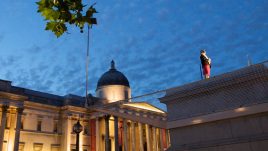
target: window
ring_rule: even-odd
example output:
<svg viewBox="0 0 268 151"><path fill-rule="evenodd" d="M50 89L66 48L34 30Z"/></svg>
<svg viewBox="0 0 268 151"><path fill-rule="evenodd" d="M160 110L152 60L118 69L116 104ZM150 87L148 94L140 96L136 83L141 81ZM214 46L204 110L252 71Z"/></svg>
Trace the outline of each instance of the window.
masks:
<svg viewBox="0 0 268 151"><path fill-rule="evenodd" d="M71 147L71 151L78 151L76 149L76 145L75 144L71 144L70 147Z"/></svg>
<svg viewBox="0 0 268 151"><path fill-rule="evenodd" d="M8 129L9 127L8 121L9 121L7 116L6 121L6 123L5 128Z"/></svg>
<svg viewBox="0 0 268 151"><path fill-rule="evenodd" d="M21 125L20 129L23 129L23 120L21 120Z"/></svg>
<svg viewBox="0 0 268 151"><path fill-rule="evenodd" d="M52 144L51 147L51 151L60 151L60 145L58 144Z"/></svg>
<svg viewBox="0 0 268 151"><path fill-rule="evenodd" d="M36 151L42 151L43 145L42 143L34 143L33 146L33 150Z"/></svg>
<svg viewBox="0 0 268 151"><path fill-rule="evenodd" d="M102 98L103 96L103 94L101 90L99 92L99 97Z"/></svg>
<svg viewBox="0 0 268 151"><path fill-rule="evenodd" d="M53 130L54 133L57 133L58 131L58 122L56 121L54 121Z"/></svg>
<svg viewBox="0 0 268 151"><path fill-rule="evenodd" d="M18 151L24 151L25 142L24 144L24 142L20 142L19 144L19 148Z"/></svg>
<svg viewBox="0 0 268 151"><path fill-rule="evenodd" d="M89 132L88 125L85 125L84 127L83 134L85 135L89 135Z"/></svg>
<svg viewBox="0 0 268 151"><path fill-rule="evenodd" d="M37 131L41 131L42 123L42 121L40 120L38 120L37 125Z"/></svg>
<svg viewBox="0 0 268 151"><path fill-rule="evenodd" d="M129 98L128 95L128 91L126 90L123 92L125 93L125 97L126 99Z"/></svg>

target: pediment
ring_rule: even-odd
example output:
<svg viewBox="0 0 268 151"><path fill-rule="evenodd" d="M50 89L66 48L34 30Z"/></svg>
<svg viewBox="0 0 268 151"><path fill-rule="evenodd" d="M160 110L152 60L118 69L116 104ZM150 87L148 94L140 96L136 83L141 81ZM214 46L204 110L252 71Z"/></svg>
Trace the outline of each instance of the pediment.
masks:
<svg viewBox="0 0 268 151"><path fill-rule="evenodd" d="M122 104L122 106L127 107L136 108L134 109L141 110L146 110L160 113L164 113L166 112L146 102L130 102Z"/></svg>

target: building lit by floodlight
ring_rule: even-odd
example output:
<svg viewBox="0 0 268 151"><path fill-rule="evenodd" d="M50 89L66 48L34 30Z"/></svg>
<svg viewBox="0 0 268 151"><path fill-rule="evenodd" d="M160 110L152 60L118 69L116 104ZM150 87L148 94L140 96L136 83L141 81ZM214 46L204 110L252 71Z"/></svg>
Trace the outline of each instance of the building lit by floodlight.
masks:
<svg viewBox="0 0 268 151"><path fill-rule="evenodd" d="M169 134L166 128L166 112L152 105L145 102L131 102L131 90L128 79L119 71L115 67L115 63L112 61L110 70L103 74L98 82L96 90L96 96L88 95L86 104L85 97L69 94L65 96L60 96L31 90L19 87L13 86L10 81L0 80L0 99L1 109L0 148L4 151L11 151L15 150L24 151L74 151L76 147L76 135L73 130L73 126L79 120L83 128L79 136L79 151L130 151L157 150L161 151L169 148Z"/></svg>

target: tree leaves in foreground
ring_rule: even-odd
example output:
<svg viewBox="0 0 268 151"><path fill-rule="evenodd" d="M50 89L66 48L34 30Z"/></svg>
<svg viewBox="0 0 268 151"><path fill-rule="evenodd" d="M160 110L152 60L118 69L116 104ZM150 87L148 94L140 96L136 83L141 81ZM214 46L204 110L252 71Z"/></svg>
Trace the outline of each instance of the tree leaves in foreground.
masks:
<svg viewBox="0 0 268 151"><path fill-rule="evenodd" d="M94 9L94 4L89 7L86 11L86 13L82 14L84 8L87 6L82 4L82 0L41 0L38 2L36 2L38 6L38 11L36 12L41 13L41 14L47 22L45 30L49 30L53 32L57 37L59 37L65 32L67 32L67 24L74 25L80 28L80 32L83 32L84 25L87 24L91 26L96 23L96 18L93 18L93 15L97 12L95 8Z"/></svg>

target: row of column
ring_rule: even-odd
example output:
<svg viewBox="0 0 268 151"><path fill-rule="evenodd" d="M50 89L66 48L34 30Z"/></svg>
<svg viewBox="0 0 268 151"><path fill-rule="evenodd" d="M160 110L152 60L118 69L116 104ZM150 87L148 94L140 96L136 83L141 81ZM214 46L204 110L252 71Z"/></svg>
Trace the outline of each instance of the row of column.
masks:
<svg viewBox="0 0 268 151"><path fill-rule="evenodd" d="M146 140L144 140L143 135L143 125L142 123L138 123L138 139L136 139L135 123L134 122L130 122L130 129L131 137L128 142L128 129L127 120L123 118L122 122L123 126L123 146L122 146L124 151L128 151L129 149L133 151L139 150L140 151L144 151L144 147L146 151L163 151L167 144L166 136L166 130L158 128L152 127L149 126L151 125L145 124L145 130ZM111 148L111 144L109 124L110 116L108 115L104 117L105 121L105 135L104 139L105 143L105 151L109 151L113 150L116 151L120 151L119 144L119 138L118 133L119 135L118 117L114 116L114 149ZM96 142L95 140L96 146L96 151L100 151L99 146L100 141L99 130L100 132L99 126L100 124L98 119L96 119ZM146 141L146 148L144 145Z"/></svg>
<svg viewBox="0 0 268 151"><path fill-rule="evenodd" d="M2 112L1 119L0 136L0 151L4 150L3 149L4 137L6 125L7 118L7 114L9 107L8 105L2 105ZM14 146L13 150L16 151L18 151L19 147L20 130L21 126L21 117L23 112L23 108L16 108L17 113L16 120L17 121L16 124L15 135L14 142ZM11 141L13 140L9 141L9 142L13 142ZM11 127L10 130L11 132Z"/></svg>

